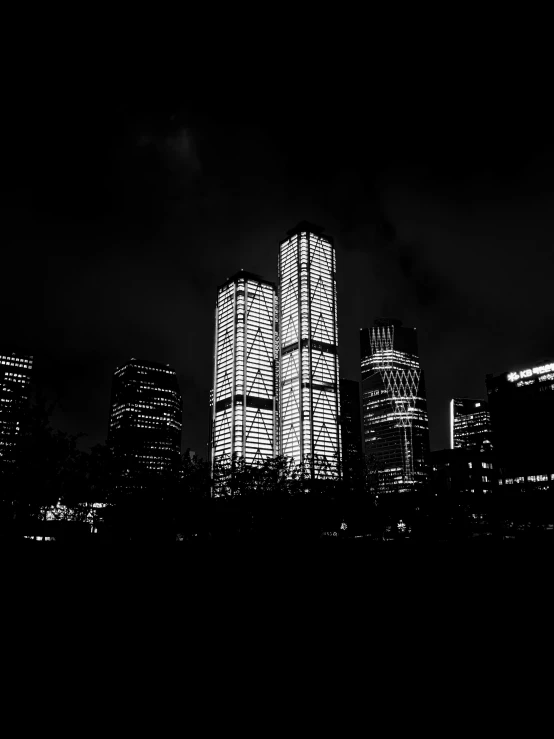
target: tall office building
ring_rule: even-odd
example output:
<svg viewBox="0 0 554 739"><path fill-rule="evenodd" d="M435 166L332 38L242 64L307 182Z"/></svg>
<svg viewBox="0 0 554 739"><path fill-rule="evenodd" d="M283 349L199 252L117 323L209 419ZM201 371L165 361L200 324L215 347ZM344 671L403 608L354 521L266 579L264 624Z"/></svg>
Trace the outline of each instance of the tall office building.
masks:
<svg viewBox="0 0 554 739"><path fill-rule="evenodd" d="M379 474L379 490L404 492L427 480L427 464L429 449L429 434L424 379L419 360L416 333L414 328L403 327L401 321L394 319L376 319L372 328L360 329L362 392L362 407L365 454L374 458Z"/></svg>
<svg viewBox="0 0 554 739"><path fill-rule="evenodd" d="M0 353L0 463L11 465L15 462L17 446L22 430L23 417L29 394L33 357L16 353Z"/></svg>
<svg viewBox="0 0 554 739"><path fill-rule="evenodd" d="M336 477L341 455L338 342L337 319L336 256L332 239L325 235L322 228L302 221L293 229L287 232L288 238L280 243L278 267L279 295L279 375L280 453L298 462L307 461L312 478Z"/></svg>
<svg viewBox="0 0 554 739"><path fill-rule="evenodd" d="M212 414L210 429L212 469L218 462L232 459L234 454L244 458L248 464L258 463L277 454L277 412L275 386L276 378L277 294L274 284L252 273L240 271L218 288L215 322L214 369L213 392L210 399Z"/></svg>
<svg viewBox="0 0 554 739"><path fill-rule="evenodd" d="M356 381L340 378L341 429L342 455L343 462L342 467L345 478L351 478L355 472L362 455L362 436L361 413L360 383Z"/></svg>
<svg viewBox="0 0 554 739"><path fill-rule="evenodd" d="M552 452L554 445L554 428L551 423L554 413L554 362L521 370L486 376L486 382L495 453L499 467L499 485L510 485L512 490L516 488L545 488L554 482L554 458Z"/></svg>
<svg viewBox="0 0 554 739"><path fill-rule="evenodd" d="M455 398L450 401L450 449L463 448L473 450L491 451L492 446L492 432L488 405L483 399Z"/></svg>
<svg viewBox="0 0 554 739"><path fill-rule="evenodd" d="M178 471L181 450L182 412L182 400L175 371L169 365L132 358L113 372L111 406L108 439L121 472L131 474L143 471L174 473Z"/></svg>

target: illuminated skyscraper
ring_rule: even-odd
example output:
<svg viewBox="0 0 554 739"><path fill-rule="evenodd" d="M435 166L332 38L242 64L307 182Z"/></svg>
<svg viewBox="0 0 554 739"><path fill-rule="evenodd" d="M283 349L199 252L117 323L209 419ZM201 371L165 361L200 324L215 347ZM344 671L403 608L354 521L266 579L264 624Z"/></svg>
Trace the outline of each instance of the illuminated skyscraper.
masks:
<svg viewBox="0 0 554 739"><path fill-rule="evenodd" d="M132 358L113 373L111 407L108 440L120 469L131 474L144 470L159 472L176 472L180 462L182 419L182 400L175 371L168 365Z"/></svg>
<svg viewBox="0 0 554 739"><path fill-rule="evenodd" d="M324 235L322 228L302 221L293 229L287 232L288 238L280 244L278 268L279 292L279 383L280 453L297 462L308 461L312 477L334 477L337 473L337 461L341 461L341 442L339 418L339 375L336 282L336 257L332 239Z"/></svg>
<svg viewBox="0 0 554 739"><path fill-rule="evenodd" d="M219 462L232 459L235 453L249 464L261 462L277 454L277 412L275 392L276 372L276 336L277 298L275 285L259 276L242 271L227 280L218 290L215 320L214 379L213 393L210 400L212 413L210 433L212 466Z"/></svg>
<svg viewBox="0 0 554 739"><path fill-rule="evenodd" d="M24 356L18 353L0 353L0 463L14 464L18 440L22 432L23 415L29 395L33 356Z"/></svg>
<svg viewBox="0 0 554 739"><path fill-rule="evenodd" d="M360 340L361 349L362 405L365 453L375 459L379 473L379 485L381 490L402 492L427 479L426 469L429 447L428 419L423 374L420 367L415 328L402 327L402 321L387 319L376 319L372 328L361 329Z"/></svg>
<svg viewBox="0 0 554 739"><path fill-rule="evenodd" d="M484 400L464 398L455 398L450 401L450 449L461 448L476 450L492 450L492 433L488 405Z"/></svg>

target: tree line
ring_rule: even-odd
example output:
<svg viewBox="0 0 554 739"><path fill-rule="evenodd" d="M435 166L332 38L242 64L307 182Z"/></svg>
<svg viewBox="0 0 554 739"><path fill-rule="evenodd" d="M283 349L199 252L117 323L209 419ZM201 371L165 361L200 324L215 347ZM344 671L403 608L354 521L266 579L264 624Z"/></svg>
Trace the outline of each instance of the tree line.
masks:
<svg viewBox="0 0 554 739"><path fill-rule="evenodd" d="M53 406L40 396L26 409L13 459L0 465L0 534L4 540L35 537L85 541L91 538L123 542L131 541L169 543L184 541L256 539L261 541L353 538L442 540L463 539L485 530L493 535L500 532L508 519L513 525L537 526L552 514L552 503L531 495L524 504L492 496L459 495L438 488L431 482L402 495L384 491L376 459L362 454L349 456L348 465L337 471L335 461L319 460L319 476L314 479L308 460L298 464L280 455L251 466L241 457L219 459L212 472L208 462L186 450L173 470L162 473L137 468L124 476L113 450L101 443L84 452L78 448L79 437L54 429L50 422ZM321 476L326 466L328 475Z"/></svg>

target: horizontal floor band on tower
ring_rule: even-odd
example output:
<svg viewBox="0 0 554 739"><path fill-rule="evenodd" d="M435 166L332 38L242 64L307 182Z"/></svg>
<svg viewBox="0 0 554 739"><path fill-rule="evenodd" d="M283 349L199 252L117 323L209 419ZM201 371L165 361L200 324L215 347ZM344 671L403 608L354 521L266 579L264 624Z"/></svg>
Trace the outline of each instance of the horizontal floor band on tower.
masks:
<svg viewBox="0 0 554 739"><path fill-rule="evenodd" d="M249 407L269 410L273 410L274 404L274 400L271 398L264 398L248 395L246 397L246 406ZM233 398L228 398L223 400L217 401L215 409L216 413L231 407ZM234 396L234 401L235 405L242 405L244 402L244 394L238 394Z"/></svg>
<svg viewBox="0 0 554 739"><path fill-rule="evenodd" d="M312 350L321 351L333 354L338 354L338 349L337 345L319 341L311 340L311 346ZM297 350L299 346L298 341L281 348L281 355L286 354L291 352ZM308 347L310 341L306 338L301 340L301 348Z"/></svg>

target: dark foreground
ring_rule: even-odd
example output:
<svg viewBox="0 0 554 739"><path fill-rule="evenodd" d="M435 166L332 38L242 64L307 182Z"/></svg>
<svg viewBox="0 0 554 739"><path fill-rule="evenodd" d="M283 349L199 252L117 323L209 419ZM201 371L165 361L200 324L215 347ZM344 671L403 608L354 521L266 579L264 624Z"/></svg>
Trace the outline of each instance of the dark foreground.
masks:
<svg viewBox="0 0 554 739"><path fill-rule="evenodd" d="M485 691L492 691L499 673L513 681L515 661L524 656L546 663L549 658L552 611L552 547L549 541L497 540L487 537L455 543L377 542L367 540L317 541L310 544L182 543L163 548L133 545L71 546L35 543L3 547L2 594L5 642L16 656L14 663L25 679L56 686L54 671L62 667L68 681L79 692L83 677L94 675L94 700L103 700L108 689L116 696L138 682L147 706L156 690L162 691L162 700L189 712L195 708L198 694L207 704L203 721L222 710L214 704L213 693L231 695L242 717L251 712L251 702L264 695L281 712L298 700L303 706L314 684L324 686L312 715L325 717L343 688L355 706L378 710L378 689L398 703L401 690L415 696L421 690L428 704L442 691L457 696L453 686L482 683ZM134 697L130 712L143 711Z"/></svg>

